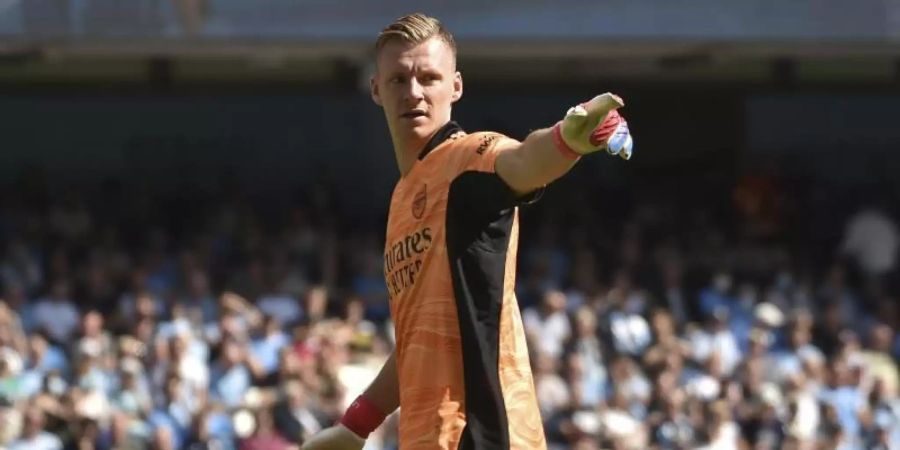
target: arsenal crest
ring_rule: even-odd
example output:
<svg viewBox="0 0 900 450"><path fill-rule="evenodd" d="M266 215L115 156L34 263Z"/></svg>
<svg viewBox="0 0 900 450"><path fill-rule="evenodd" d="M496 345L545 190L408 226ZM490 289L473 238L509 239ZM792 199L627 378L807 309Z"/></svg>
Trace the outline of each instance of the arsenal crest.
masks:
<svg viewBox="0 0 900 450"><path fill-rule="evenodd" d="M417 219L421 219L424 213L426 206L427 201L426 190L427 185L423 185L419 192L415 195L412 206L412 212L413 216Z"/></svg>

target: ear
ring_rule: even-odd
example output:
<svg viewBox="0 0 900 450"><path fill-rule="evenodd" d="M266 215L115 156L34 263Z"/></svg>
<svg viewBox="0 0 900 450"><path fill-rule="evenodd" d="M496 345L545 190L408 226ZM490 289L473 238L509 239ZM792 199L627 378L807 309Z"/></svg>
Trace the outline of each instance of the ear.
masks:
<svg viewBox="0 0 900 450"><path fill-rule="evenodd" d="M379 91L378 85L376 79L377 74L370 77L370 89L371 97L374 103L379 106L383 106Z"/></svg>
<svg viewBox="0 0 900 450"><path fill-rule="evenodd" d="M451 98L452 102L456 102L462 97L463 91L463 82L461 74L458 70L454 75L453 86L453 93Z"/></svg>

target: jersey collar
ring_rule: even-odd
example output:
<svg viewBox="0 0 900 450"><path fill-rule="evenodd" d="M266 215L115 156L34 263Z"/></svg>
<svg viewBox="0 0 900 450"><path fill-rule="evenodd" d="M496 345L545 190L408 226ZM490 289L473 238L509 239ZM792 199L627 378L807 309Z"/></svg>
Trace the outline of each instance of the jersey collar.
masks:
<svg viewBox="0 0 900 450"><path fill-rule="evenodd" d="M453 134L464 131L459 124L451 120L440 129L434 135L425 146L419 155L417 160L423 160L432 150L452 136Z"/></svg>

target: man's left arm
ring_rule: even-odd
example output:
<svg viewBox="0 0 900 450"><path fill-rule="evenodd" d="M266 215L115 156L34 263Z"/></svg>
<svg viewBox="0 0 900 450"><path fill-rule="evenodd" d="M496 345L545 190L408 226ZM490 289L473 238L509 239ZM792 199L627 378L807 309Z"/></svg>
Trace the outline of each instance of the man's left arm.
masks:
<svg viewBox="0 0 900 450"><path fill-rule="evenodd" d="M533 131L523 142L513 144L499 150L495 163L496 172L512 190L521 195L531 192L548 184L568 172L575 164L581 156L602 150L629 159L632 153L632 141L626 121L618 114L617 109L625 104L617 97L608 93L596 97L586 103L571 108L563 119L553 127Z"/></svg>

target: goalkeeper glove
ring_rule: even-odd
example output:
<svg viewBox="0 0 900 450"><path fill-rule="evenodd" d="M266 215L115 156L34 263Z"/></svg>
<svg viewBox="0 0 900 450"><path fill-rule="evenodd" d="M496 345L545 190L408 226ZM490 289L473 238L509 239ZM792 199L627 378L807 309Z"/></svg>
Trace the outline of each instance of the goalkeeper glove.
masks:
<svg viewBox="0 0 900 450"><path fill-rule="evenodd" d="M321 431L309 439L302 445L301 450L362 450L365 444L365 439L357 435L342 424L338 424Z"/></svg>
<svg viewBox="0 0 900 450"><path fill-rule="evenodd" d="M350 406L337 424L318 433L304 443L300 450L360 450L365 446L365 438L383 422L386 416L369 400L361 394Z"/></svg>
<svg viewBox="0 0 900 450"><path fill-rule="evenodd" d="M618 155L627 161L632 155L633 141L629 131L627 122L616 110L625 105L620 97L606 93L595 97L586 103L570 108L563 120L557 123L553 128L553 135L557 148L564 154L574 158L605 149L610 155Z"/></svg>

